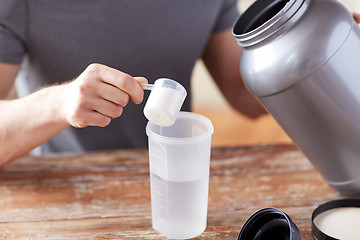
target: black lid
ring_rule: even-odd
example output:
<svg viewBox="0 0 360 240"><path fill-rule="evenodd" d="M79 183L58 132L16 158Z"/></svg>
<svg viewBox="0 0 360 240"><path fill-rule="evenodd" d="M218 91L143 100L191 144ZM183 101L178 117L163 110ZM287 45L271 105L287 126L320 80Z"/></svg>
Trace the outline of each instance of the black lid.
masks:
<svg viewBox="0 0 360 240"><path fill-rule="evenodd" d="M289 240L301 240L301 236L298 228L293 222L290 217L280 210L276 208L270 207L259 210L253 214L245 223L238 236L238 240Z"/></svg>
<svg viewBox="0 0 360 240"><path fill-rule="evenodd" d="M329 210L337 208L346 207L359 207L360 209L360 199L344 199L340 200L337 200L325 203L317 207L314 211L312 215L312 235L314 239L319 240L340 240L338 239L330 236L321 231L315 224L314 221L317 216Z"/></svg>

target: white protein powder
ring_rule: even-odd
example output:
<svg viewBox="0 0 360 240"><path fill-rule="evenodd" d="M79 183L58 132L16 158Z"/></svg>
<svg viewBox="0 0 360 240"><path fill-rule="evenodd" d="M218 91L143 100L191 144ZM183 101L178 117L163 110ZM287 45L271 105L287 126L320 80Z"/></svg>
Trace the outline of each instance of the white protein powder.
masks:
<svg viewBox="0 0 360 240"><path fill-rule="evenodd" d="M331 237L343 240L349 240L360 239L360 208L356 207L342 207L340 208L331 209L319 215L314 219L314 223L317 227L321 231Z"/></svg>

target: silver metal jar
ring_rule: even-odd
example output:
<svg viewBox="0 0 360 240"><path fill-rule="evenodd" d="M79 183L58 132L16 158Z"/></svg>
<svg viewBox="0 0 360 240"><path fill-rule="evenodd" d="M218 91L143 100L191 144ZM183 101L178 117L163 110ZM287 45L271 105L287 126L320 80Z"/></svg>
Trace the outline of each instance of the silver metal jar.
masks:
<svg viewBox="0 0 360 240"><path fill-rule="evenodd" d="M351 12L336 0L258 0L238 19L233 28L233 33L239 45L243 47L241 64L240 69L246 85L251 92L258 98L286 132L293 141L321 173L326 181L336 190L344 194L360 194L360 29L353 19Z"/></svg>

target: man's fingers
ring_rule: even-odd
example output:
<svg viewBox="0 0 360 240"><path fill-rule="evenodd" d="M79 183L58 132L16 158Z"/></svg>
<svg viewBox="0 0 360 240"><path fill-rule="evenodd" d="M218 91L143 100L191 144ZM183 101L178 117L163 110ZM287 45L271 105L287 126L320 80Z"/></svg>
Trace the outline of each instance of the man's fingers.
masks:
<svg viewBox="0 0 360 240"><path fill-rule="evenodd" d="M97 126L104 127L108 125L111 121L111 117L101 114L93 110L91 111L83 111L74 113L69 120L69 123L74 127L79 128L83 128L89 126Z"/></svg>
<svg viewBox="0 0 360 240"><path fill-rule="evenodd" d="M133 102L137 104L141 102L143 99L143 90L137 80L133 77L127 74L117 70L104 65L97 64L93 64L88 67L95 69L90 69L90 71L92 71L97 74L100 79L104 82L110 84L127 93L131 98ZM142 82L145 79L141 79Z"/></svg>
<svg viewBox="0 0 360 240"><path fill-rule="evenodd" d="M144 91L141 86L141 83L147 83L147 79L143 77L137 77L135 78L127 74L112 68L99 64L91 64L86 69L76 80L68 84L69 94L69 99L65 113L67 119L70 124L75 127L98 126L105 126L109 124L111 119L119 117L122 113L124 108L128 103L130 96L134 103L139 104L143 99Z"/></svg>
<svg viewBox="0 0 360 240"><path fill-rule="evenodd" d="M129 100L129 95L123 91L116 87L112 85L105 83L98 87L100 88L96 91L98 91L98 96L104 99L114 103L123 107L125 107L127 104Z"/></svg>
<svg viewBox="0 0 360 240"><path fill-rule="evenodd" d="M123 107L119 105L112 102L108 101L104 99L95 99L93 103L92 104L92 109L100 114L111 118L112 119L119 117L122 113L123 111Z"/></svg>
<svg viewBox="0 0 360 240"><path fill-rule="evenodd" d="M141 84L141 83L148 84L148 80L144 77L134 77L137 82Z"/></svg>

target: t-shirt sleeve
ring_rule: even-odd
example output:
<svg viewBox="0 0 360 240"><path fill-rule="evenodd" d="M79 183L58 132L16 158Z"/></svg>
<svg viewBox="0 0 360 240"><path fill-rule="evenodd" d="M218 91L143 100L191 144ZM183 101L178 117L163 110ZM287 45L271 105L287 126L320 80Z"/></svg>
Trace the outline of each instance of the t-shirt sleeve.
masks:
<svg viewBox="0 0 360 240"><path fill-rule="evenodd" d="M215 26L213 30L214 33L219 32L226 29L231 28L236 20L239 16L240 15L239 11L237 7L237 0L224 0L223 3L221 11Z"/></svg>
<svg viewBox="0 0 360 240"><path fill-rule="evenodd" d="M27 1L11 0L13 1L0 1L0 62L3 62L11 64L20 64L22 60L26 50L25 43L25 15L26 17L25 6L22 4ZM21 4L17 4L21 2Z"/></svg>

